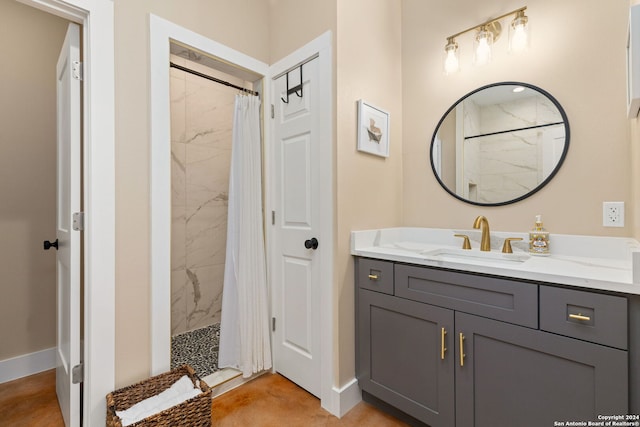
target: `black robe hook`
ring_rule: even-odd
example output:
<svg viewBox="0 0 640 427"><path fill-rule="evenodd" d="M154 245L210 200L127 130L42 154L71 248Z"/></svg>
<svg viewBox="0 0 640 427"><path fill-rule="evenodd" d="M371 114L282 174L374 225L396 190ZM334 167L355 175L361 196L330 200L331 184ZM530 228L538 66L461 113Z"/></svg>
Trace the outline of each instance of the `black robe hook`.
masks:
<svg viewBox="0 0 640 427"><path fill-rule="evenodd" d="M281 100L285 103L289 104L289 98L290 94L295 93L298 97L302 98L303 96L303 82L302 65L299 66L300 76L300 84L292 88L289 88L289 72L286 73L286 84L287 88L286 95L286 101L285 99L281 97Z"/></svg>

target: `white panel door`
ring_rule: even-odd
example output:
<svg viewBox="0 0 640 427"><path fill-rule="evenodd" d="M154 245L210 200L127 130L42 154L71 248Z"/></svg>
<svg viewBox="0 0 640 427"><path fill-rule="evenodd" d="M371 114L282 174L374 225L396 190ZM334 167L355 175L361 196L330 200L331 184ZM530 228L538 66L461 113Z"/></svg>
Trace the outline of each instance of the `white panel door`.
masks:
<svg viewBox="0 0 640 427"><path fill-rule="evenodd" d="M294 93L289 95L287 104L282 98L287 99L287 79L284 75L273 82L274 104L274 125L275 213L274 254L272 258L274 303L273 314L276 320L273 343L275 370L316 396L320 397L320 291L319 287L320 255L323 249L319 223L319 148L318 125L319 121L318 58L302 65L303 89L301 98ZM300 85L300 74L297 69L289 73L289 87ZM313 238L318 241L317 248L313 248Z"/></svg>
<svg viewBox="0 0 640 427"><path fill-rule="evenodd" d="M81 96L78 66L80 59L80 29L78 25L71 23L68 28L64 43L57 64L57 228L58 249L57 254L57 335L56 390L66 427L80 426L80 384L72 384L72 368L80 363L80 231L73 231L73 213L80 211L81 177L80 172L81 156Z"/></svg>

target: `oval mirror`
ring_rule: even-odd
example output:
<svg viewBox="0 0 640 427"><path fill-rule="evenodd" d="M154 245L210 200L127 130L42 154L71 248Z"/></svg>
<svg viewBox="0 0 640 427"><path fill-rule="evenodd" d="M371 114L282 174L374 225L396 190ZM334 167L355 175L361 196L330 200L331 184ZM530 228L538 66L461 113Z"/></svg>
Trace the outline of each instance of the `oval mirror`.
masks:
<svg viewBox="0 0 640 427"><path fill-rule="evenodd" d="M515 82L503 82L482 87L467 94L447 110L435 129L430 148L431 166L437 179L444 189L457 198L474 205L495 206L513 203L531 195L548 183L559 169L568 151L570 132L567 115L555 98L545 91L530 84Z"/></svg>

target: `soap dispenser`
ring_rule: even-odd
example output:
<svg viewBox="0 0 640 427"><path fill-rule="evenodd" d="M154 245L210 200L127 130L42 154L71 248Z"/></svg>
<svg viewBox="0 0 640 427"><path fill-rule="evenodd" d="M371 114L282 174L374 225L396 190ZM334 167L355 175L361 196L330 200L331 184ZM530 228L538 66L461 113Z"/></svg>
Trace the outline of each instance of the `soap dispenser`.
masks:
<svg viewBox="0 0 640 427"><path fill-rule="evenodd" d="M537 255L546 256L550 254L549 247L549 233L543 228L542 217L541 215L536 215L536 219L534 228L530 231L529 236L529 252L533 255Z"/></svg>

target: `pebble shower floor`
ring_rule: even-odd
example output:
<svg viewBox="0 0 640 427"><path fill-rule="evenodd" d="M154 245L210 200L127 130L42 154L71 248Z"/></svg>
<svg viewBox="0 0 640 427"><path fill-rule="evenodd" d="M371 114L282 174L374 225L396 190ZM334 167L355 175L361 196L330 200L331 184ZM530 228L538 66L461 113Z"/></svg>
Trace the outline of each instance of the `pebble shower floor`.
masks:
<svg viewBox="0 0 640 427"><path fill-rule="evenodd" d="M172 337L171 348L171 369L187 364L193 367L197 374L202 378L218 371L218 359L220 328L220 322L207 327L198 329L180 334Z"/></svg>

